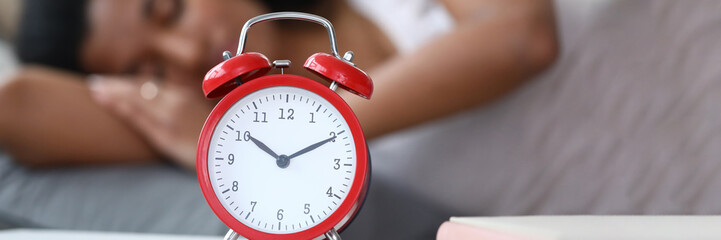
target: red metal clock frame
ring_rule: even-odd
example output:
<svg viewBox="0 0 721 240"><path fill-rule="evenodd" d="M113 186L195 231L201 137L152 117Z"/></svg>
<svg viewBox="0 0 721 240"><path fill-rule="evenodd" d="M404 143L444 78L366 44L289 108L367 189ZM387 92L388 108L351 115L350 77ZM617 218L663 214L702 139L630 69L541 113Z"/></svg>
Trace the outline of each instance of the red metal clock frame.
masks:
<svg viewBox="0 0 721 240"><path fill-rule="evenodd" d="M311 79L295 75L287 74L283 75L270 75L261 77L245 83L228 93L214 108L205 122L199 139L197 155L197 174L201 189L212 210L220 219L224 223L240 235L250 239L267 239L282 240L313 239L322 235L332 229L342 230L353 218L360 208L364 200L370 179L370 169L369 154L367 150L367 144L359 122L349 106L340 96L325 86ZM217 125L222 117L236 102L249 94L258 90L276 86L289 86L304 89L312 92L329 101L341 114L349 126L355 144L357 167L353 182L347 196L337 209L326 219L315 226L300 232L285 234L275 234L259 231L247 226L236 219L221 204L211 184L208 171L208 151L210 142Z"/></svg>

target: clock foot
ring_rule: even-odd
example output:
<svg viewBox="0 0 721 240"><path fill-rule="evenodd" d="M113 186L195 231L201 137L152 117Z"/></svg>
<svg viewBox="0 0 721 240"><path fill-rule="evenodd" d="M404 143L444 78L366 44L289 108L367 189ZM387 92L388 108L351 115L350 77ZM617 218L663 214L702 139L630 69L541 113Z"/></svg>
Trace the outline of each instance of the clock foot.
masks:
<svg viewBox="0 0 721 240"><path fill-rule="evenodd" d="M226 234L224 238L224 240L248 240L237 233L230 229ZM341 240L341 238L337 232L333 227L332 229L325 233L324 236L329 240Z"/></svg>
<svg viewBox="0 0 721 240"><path fill-rule="evenodd" d="M224 240L248 240L237 233L230 229L226 234L224 238Z"/></svg>
<svg viewBox="0 0 721 240"><path fill-rule="evenodd" d="M327 239L330 240L341 240L341 238L335 229L336 228L333 228L324 234Z"/></svg>

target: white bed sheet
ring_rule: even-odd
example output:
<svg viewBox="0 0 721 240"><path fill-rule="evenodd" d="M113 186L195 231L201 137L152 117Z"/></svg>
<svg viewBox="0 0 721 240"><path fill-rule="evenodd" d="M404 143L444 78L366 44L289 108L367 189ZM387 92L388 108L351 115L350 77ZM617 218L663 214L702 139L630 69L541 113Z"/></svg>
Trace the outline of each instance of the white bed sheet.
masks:
<svg viewBox="0 0 721 240"><path fill-rule="evenodd" d="M17 70L18 66L17 61L11 48L9 44L1 39L0 40L0 84L2 84L11 74Z"/></svg>
<svg viewBox="0 0 721 240"><path fill-rule="evenodd" d="M721 1L593 1L559 0L556 4L562 52L554 67L518 91L491 105L390 136L371 145L377 174L467 215L576 214L703 214L721 213L721 140L721 10Z"/></svg>

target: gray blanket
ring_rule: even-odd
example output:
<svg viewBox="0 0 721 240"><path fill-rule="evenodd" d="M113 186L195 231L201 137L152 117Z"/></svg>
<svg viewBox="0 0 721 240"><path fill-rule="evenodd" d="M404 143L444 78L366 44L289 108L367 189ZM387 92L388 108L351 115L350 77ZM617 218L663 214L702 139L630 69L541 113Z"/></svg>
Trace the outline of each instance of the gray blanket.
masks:
<svg viewBox="0 0 721 240"><path fill-rule="evenodd" d="M203 198L195 175L182 169L165 165L137 166L119 166L42 170L30 170L14 164L8 156L0 154L0 226L30 228L34 227L84 230L209 235L223 235L228 229L211 211ZM347 230L341 233L344 239L434 239L436 228L452 214L416 196L385 182L374 179L364 207Z"/></svg>

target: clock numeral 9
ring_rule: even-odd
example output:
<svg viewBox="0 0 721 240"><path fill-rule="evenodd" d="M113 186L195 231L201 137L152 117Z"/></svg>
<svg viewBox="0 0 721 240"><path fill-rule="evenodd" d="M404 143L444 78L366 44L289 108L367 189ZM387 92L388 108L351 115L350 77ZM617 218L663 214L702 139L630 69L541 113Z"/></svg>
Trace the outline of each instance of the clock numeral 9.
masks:
<svg viewBox="0 0 721 240"><path fill-rule="evenodd" d="M340 168L340 163L339 165L340 159L336 159L338 158L334 159L334 162L335 164L333 168L336 170L339 170Z"/></svg>
<svg viewBox="0 0 721 240"><path fill-rule="evenodd" d="M231 165L234 163L234 153L233 155L232 153L228 155L228 164Z"/></svg>
<svg viewBox="0 0 721 240"><path fill-rule="evenodd" d="M241 137L241 132L238 130L236 130L237 136L236 141L243 141L241 140L249 141L250 139L250 135L249 131L245 131L242 137L242 140Z"/></svg>
<svg viewBox="0 0 721 240"><path fill-rule="evenodd" d="M236 192L237 190L238 192L238 183L237 181L233 181L232 186L232 191Z"/></svg>
<svg viewBox="0 0 721 240"><path fill-rule="evenodd" d="M306 203L304 206L304 214L309 214L310 212L310 204Z"/></svg>
<svg viewBox="0 0 721 240"><path fill-rule="evenodd" d="M262 121L259 121L259 114L258 112L254 112L255 116L255 119L252 121L255 122L267 123L267 113L265 112L261 112L262 117Z"/></svg>
<svg viewBox="0 0 721 240"><path fill-rule="evenodd" d="M277 218L278 220L282 220L283 218L283 209L279 209L277 213Z"/></svg>
<svg viewBox="0 0 721 240"><path fill-rule="evenodd" d="M284 110L283 108L279 108L280 112L280 117L277 119L284 119L293 120L294 118L293 113L294 115L294 109L291 108L287 109L287 111L288 115L286 119L286 117L284 117Z"/></svg>

